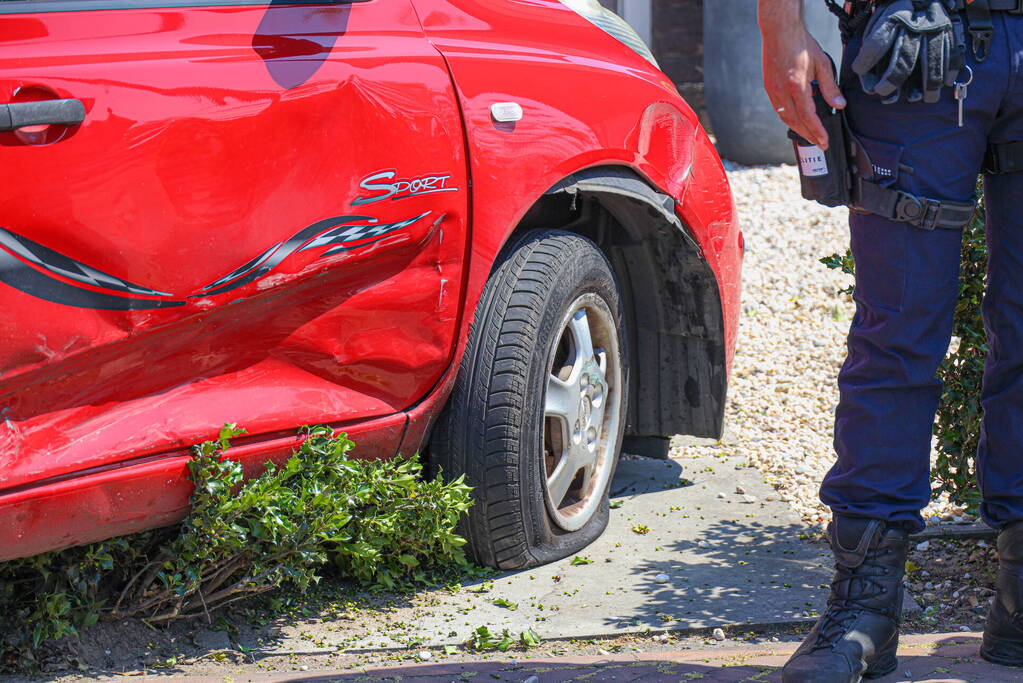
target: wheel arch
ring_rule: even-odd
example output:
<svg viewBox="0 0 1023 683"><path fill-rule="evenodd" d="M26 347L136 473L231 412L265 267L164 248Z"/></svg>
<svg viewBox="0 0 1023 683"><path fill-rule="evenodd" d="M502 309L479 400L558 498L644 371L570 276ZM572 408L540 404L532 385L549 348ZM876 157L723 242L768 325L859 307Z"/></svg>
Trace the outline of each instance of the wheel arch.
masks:
<svg viewBox="0 0 1023 683"><path fill-rule="evenodd" d="M719 438L723 429L727 374L726 338L721 293L713 271L693 233L674 212L675 199L655 188L635 170L617 165L580 170L555 184L529 208L515 232L541 227L558 228L586 236L598 244L610 262L621 287L629 323L630 396L625 435L632 439L680 434Z"/></svg>

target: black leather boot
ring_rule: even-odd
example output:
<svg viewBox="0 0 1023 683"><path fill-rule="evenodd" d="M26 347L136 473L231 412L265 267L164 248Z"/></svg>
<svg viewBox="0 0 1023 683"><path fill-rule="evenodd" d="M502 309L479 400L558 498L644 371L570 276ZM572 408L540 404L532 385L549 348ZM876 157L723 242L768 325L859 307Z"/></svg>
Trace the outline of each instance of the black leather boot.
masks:
<svg viewBox="0 0 1023 683"><path fill-rule="evenodd" d="M877 520L836 516L828 530L836 561L836 573L832 583L827 609L803 642L783 668L782 679L784 683L858 683L863 677L872 678L888 674L897 667L898 630L903 600L902 581L908 547L908 535L906 531Z"/></svg>
<svg viewBox="0 0 1023 683"><path fill-rule="evenodd" d="M985 660L1008 666L1023 666L1023 522L1016 522L1006 526L999 534L997 543L999 562L999 568L996 585L997 593L989 610L980 654Z"/></svg>

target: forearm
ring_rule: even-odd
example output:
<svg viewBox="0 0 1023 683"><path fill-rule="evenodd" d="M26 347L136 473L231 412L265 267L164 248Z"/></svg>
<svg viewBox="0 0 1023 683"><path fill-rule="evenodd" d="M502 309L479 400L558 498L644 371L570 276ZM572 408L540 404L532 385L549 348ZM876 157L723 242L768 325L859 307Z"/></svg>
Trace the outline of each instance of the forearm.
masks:
<svg viewBox="0 0 1023 683"><path fill-rule="evenodd" d="M789 31L804 29L802 13L802 6L803 0L758 0L758 16L760 28L765 40L771 39Z"/></svg>

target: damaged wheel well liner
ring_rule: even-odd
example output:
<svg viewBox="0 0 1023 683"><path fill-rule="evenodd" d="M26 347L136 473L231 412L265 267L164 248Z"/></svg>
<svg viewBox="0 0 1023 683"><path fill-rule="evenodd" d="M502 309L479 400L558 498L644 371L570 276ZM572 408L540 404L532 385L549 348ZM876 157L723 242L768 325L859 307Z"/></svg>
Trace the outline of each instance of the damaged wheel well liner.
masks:
<svg viewBox="0 0 1023 683"><path fill-rule="evenodd" d="M652 187L636 173L623 167L599 167L578 172L556 184L528 211L516 231L541 227L565 229L593 239L607 255L622 289L628 315L632 369L626 437L637 441L680 434L721 438L727 382L725 331L719 286L698 242L674 212L674 199Z"/></svg>

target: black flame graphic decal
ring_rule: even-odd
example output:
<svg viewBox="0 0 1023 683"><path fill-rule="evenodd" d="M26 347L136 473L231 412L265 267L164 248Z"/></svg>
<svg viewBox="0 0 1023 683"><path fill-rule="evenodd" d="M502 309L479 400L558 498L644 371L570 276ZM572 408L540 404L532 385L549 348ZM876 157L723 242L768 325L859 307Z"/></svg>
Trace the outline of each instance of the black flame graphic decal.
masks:
<svg viewBox="0 0 1023 683"><path fill-rule="evenodd" d="M84 308L107 310L143 310L183 306L188 298L201 298L233 290L255 281L267 274L295 252L327 247L318 259L367 246L420 221L432 212L428 211L417 216L393 223L379 224L376 218L355 215L332 217L307 226L288 239L275 245L230 273L207 285L198 293L182 297L133 283L96 269L6 229L0 227L0 281L30 295L55 303Z"/></svg>

